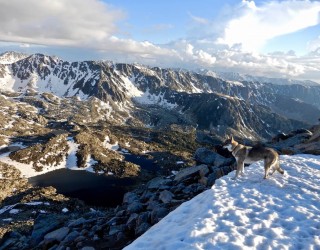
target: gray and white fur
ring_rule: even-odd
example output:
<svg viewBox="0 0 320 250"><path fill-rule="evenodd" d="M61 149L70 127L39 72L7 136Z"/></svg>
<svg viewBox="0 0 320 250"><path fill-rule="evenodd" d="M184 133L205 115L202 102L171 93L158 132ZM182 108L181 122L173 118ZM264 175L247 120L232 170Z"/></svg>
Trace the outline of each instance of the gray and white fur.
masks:
<svg viewBox="0 0 320 250"><path fill-rule="evenodd" d="M237 163L237 168L236 173L234 179L238 178L239 174L244 175L244 164L250 164L260 160L264 160L264 167L265 171L264 178L265 179L269 176L269 172L272 168L270 175L271 175L277 170L279 173L284 174L284 170L280 166L278 153L273 149L261 146L253 147L243 145L234 140L232 136L226 140L223 144L223 148L225 148L229 150L235 158Z"/></svg>

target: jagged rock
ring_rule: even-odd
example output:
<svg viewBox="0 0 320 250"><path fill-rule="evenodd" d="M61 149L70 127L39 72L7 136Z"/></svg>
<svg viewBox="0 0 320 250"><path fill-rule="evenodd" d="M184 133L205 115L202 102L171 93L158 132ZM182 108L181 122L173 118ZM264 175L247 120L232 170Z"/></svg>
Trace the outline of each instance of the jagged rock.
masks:
<svg viewBox="0 0 320 250"><path fill-rule="evenodd" d="M274 148L278 148L280 151L283 148L289 148L307 141L311 136L308 134L301 133L288 138L289 139L284 140L274 144L273 145Z"/></svg>
<svg viewBox="0 0 320 250"><path fill-rule="evenodd" d="M202 171L206 171L206 169L208 169L207 165L197 165L199 166L195 166L187 168L186 168L182 170L177 173L174 179L174 181L179 182L186 178L187 178L192 175L193 175L198 172L202 169L205 169Z"/></svg>
<svg viewBox="0 0 320 250"><path fill-rule="evenodd" d="M61 228L60 228L45 235L44 238L46 240L54 240L61 241L65 238L68 233L70 229L67 227L63 227Z"/></svg>
<svg viewBox="0 0 320 250"><path fill-rule="evenodd" d="M89 235L89 231L86 229L84 229L79 233L84 236L88 236Z"/></svg>
<svg viewBox="0 0 320 250"><path fill-rule="evenodd" d="M142 211L143 207L141 203L140 202L136 202L136 201L132 203L133 204L128 205L127 210L129 213L140 213L138 212Z"/></svg>
<svg viewBox="0 0 320 250"><path fill-rule="evenodd" d="M74 231L71 232L66 236L62 242L63 244L67 244L74 241L80 234L78 233L80 232Z"/></svg>
<svg viewBox="0 0 320 250"><path fill-rule="evenodd" d="M139 236L146 232L151 226L149 223L142 223L141 225L136 228L135 233L136 236Z"/></svg>
<svg viewBox="0 0 320 250"><path fill-rule="evenodd" d="M147 210L153 210L161 205L160 204L158 201L151 201L147 203Z"/></svg>
<svg viewBox="0 0 320 250"><path fill-rule="evenodd" d="M21 239L22 235L16 232L11 232L6 234L5 234L3 238L0 241L0 250L12 249L15 244L16 244L20 237Z"/></svg>
<svg viewBox="0 0 320 250"><path fill-rule="evenodd" d="M162 207L156 207L151 213L151 223L154 224L160 221L160 219L164 218L169 212L170 211L166 208Z"/></svg>
<svg viewBox="0 0 320 250"><path fill-rule="evenodd" d="M214 185L216 179L218 179L223 176L236 169L236 165L229 165L231 166L226 166L218 168L219 167L212 167L212 173L208 175L207 186L210 187L213 185Z"/></svg>
<svg viewBox="0 0 320 250"><path fill-rule="evenodd" d="M122 241L122 242L126 239L126 235L122 232L119 232L117 235L116 239L118 242Z"/></svg>
<svg viewBox="0 0 320 250"><path fill-rule="evenodd" d="M285 140L289 138L291 136L284 133L280 133L278 134L274 137L273 137L271 141L273 142L277 142Z"/></svg>
<svg viewBox="0 0 320 250"><path fill-rule="evenodd" d="M116 213L116 217L121 217L125 215L126 211L125 210L121 210Z"/></svg>
<svg viewBox="0 0 320 250"><path fill-rule="evenodd" d="M140 214L137 219L137 226L139 226L144 223L148 223L150 219L151 215L150 212L144 212Z"/></svg>
<svg viewBox="0 0 320 250"><path fill-rule="evenodd" d="M125 225L114 225L116 226L111 226L109 231L109 235L115 235L119 233L119 232L123 232L125 228Z"/></svg>
<svg viewBox="0 0 320 250"><path fill-rule="evenodd" d="M320 125L317 125L313 127L313 135L309 138L308 143L319 141L320 141Z"/></svg>
<svg viewBox="0 0 320 250"><path fill-rule="evenodd" d="M138 216L138 214L136 213L132 213L134 214L131 214L126 224L126 226L130 229L134 228L135 227Z"/></svg>
<svg viewBox="0 0 320 250"><path fill-rule="evenodd" d="M227 165L230 161L229 159L225 158L217 153L214 152L206 148L198 148L195 153L194 157L197 162L209 165L220 166Z"/></svg>
<svg viewBox="0 0 320 250"><path fill-rule="evenodd" d="M298 145L297 146L296 144L295 149L297 149L303 153L308 154L320 155L320 141L318 142L305 143Z"/></svg>
<svg viewBox="0 0 320 250"><path fill-rule="evenodd" d="M142 194L141 199L141 201L144 202L150 200L154 195L154 193L153 193L148 190L147 190Z"/></svg>
<svg viewBox="0 0 320 250"><path fill-rule="evenodd" d="M78 249L84 246L82 245L85 244L81 241L76 244L76 248L78 248Z"/></svg>
<svg viewBox="0 0 320 250"><path fill-rule="evenodd" d="M81 235L79 236L76 238L75 238L74 242L81 242L86 240L87 238L85 236Z"/></svg>
<svg viewBox="0 0 320 250"><path fill-rule="evenodd" d="M84 246L86 247L82 247L81 250L95 250L95 248L91 246Z"/></svg>
<svg viewBox="0 0 320 250"><path fill-rule="evenodd" d="M193 183L195 184L192 184L188 186L184 189L181 191L185 194L191 195L192 194L197 194L201 192L205 189L205 186L202 185L198 183Z"/></svg>
<svg viewBox="0 0 320 250"><path fill-rule="evenodd" d="M201 177L198 182L203 185L206 186L207 186L208 182L208 178L204 176L205 177Z"/></svg>
<svg viewBox="0 0 320 250"><path fill-rule="evenodd" d="M174 194L167 190L165 190L161 192L159 196L159 199L164 203L168 203L173 199L174 195Z"/></svg>
<svg viewBox="0 0 320 250"><path fill-rule="evenodd" d="M33 230L31 236L31 244L34 246L40 243L44 236L49 232L55 229L61 225L62 225L65 219L65 217L59 216L55 214L51 214L47 215L45 214L41 214L36 218Z"/></svg>
<svg viewBox="0 0 320 250"><path fill-rule="evenodd" d="M170 191L174 193L175 194L182 192L182 191L185 187L185 184L181 182L182 183L180 183L177 185L171 188Z"/></svg>
<svg viewBox="0 0 320 250"><path fill-rule="evenodd" d="M200 177L204 177L210 172L209 169L210 168L204 168L200 169L199 173Z"/></svg>
<svg viewBox="0 0 320 250"><path fill-rule="evenodd" d="M157 189L162 186L171 183L171 180L170 179L166 179L162 177L157 177L153 179L147 183L147 188L150 189Z"/></svg>
<svg viewBox="0 0 320 250"><path fill-rule="evenodd" d="M298 129L289 133L291 134L289 135L294 135L303 134L305 136L310 136L310 138L313 134L310 130L306 129Z"/></svg>
<svg viewBox="0 0 320 250"><path fill-rule="evenodd" d="M86 222L86 219L82 217L80 218L76 219L78 220L73 221L67 225L69 226L67 227L76 227Z"/></svg>
<svg viewBox="0 0 320 250"><path fill-rule="evenodd" d="M136 201L139 201L139 197L136 193L132 192L129 192L125 193L125 194L123 198L123 203L127 203L128 204L132 203Z"/></svg>

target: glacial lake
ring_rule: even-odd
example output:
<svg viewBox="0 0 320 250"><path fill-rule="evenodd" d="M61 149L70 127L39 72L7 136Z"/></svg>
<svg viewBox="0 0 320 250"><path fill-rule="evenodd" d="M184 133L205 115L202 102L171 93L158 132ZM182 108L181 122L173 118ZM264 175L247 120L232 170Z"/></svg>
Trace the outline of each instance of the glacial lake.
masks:
<svg viewBox="0 0 320 250"><path fill-rule="evenodd" d="M86 171L63 169L59 169L48 173L29 178L29 182L33 185L39 186L41 187L52 186L56 188L58 193L64 194L69 197L77 198L84 201L88 205L110 207L116 206L122 203L123 195L133 186L137 183L137 178L118 178L113 176L109 176L94 174ZM150 171L156 171L156 164L151 160L144 157L129 154L125 154L125 159L130 162L140 165L141 168Z"/></svg>

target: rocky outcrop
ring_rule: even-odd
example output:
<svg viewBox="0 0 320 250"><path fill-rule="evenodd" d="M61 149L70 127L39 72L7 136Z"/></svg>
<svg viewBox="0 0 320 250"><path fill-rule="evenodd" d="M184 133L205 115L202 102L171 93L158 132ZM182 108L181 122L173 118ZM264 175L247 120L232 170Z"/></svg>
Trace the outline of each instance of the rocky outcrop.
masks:
<svg viewBox="0 0 320 250"><path fill-rule="evenodd" d="M18 249L27 249L31 247L35 249L91 249L121 249L143 233L177 207L205 190L212 187L217 179L235 169L234 161L222 156L214 151L203 147L197 149L194 156L200 164L185 168L170 176L159 176L129 192L124 195L122 204L115 208L106 210L101 209L91 209L74 201L67 199L63 196L56 194L55 190L51 188L26 190L24 194L5 198L5 205L0 211L1 226L3 238L1 242L1 248ZM303 153L310 145L319 145L319 125L307 130L298 130L284 136L277 136L269 146L277 149L281 152L292 150L292 153ZM13 213L18 213L17 219L32 218L32 223L23 225L22 230L9 220ZM3 176L19 177L19 173L12 170L7 170L9 166L3 166ZM35 214L30 210L31 205ZM316 146L315 151L320 148Z"/></svg>
<svg viewBox="0 0 320 250"><path fill-rule="evenodd" d="M25 194L6 199L5 207L1 210L0 217L4 223L10 223L2 226L7 230L2 232L3 237L1 245L11 249L21 248L26 249L31 247L37 249L64 249L68 247L82 249L89 246L93 249L114 248L122 248L143 233L182 203L211 187L215 180L233 170L233 166L218 166L201 164L180 170L176 175L156 177L147 183L130 192L126 193L123 198L123 203L114 209L104 210L93 210L72 200L67 199L63 196L56 194L53 188L39 189L35 188L27 189ZM11 227L12 221L5 222L13 211L18 213L17 220L31 215L31 225L24 225L24 231ZM32 211L37 211L33 215Z"/></svg>
<svg viewBox="0 0 320 250"><path fill-rule="evenodd" d="M67 134L62 134L57 136L50 139L47 143L41 144L37 144L33 146L10 153L10 158L18 162L27 164L32 163L34 169L39 172L42 171L45 166L57 166L61 164L65 159L69 149L67 142Z"/></svg>

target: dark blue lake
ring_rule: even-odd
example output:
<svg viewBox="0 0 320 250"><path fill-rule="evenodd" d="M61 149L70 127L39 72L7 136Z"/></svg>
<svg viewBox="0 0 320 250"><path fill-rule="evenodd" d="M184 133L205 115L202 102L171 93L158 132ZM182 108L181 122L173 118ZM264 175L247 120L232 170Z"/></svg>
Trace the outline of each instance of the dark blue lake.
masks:
<svg viewBox="0 0 320 250"><path fill-rule="evenodd" d="M66 169L59 169L48 173L29 178L29 182L33 185L42 187L51 186L55 187L59 193L63 194L69 197L77 198L84 201L87 205L113 207L122 203L123 195L137 183L137 178L119 178L112 176L99 175L84 171L78 171ZM126 160L139 165L143 169L150 171L156 171L156 166L152 160L139 156L126 154L125 157Z"/></svg>

